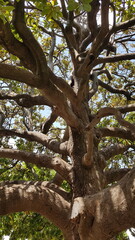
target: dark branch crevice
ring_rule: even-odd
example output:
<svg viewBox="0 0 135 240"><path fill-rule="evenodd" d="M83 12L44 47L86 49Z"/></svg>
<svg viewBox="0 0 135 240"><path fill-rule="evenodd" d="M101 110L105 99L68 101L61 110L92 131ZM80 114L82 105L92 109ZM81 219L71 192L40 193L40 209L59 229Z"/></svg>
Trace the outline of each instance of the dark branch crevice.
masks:
<svg viewBox="0 0 135 240"><path fill-rule="evenodd" d="M132 169L126 168L122 168L124 169L111 169L107 171L105 171L105 174L104 172L106 179L106 184L115 183L113 182L119 181L123 176L124 178L125 174L126 174Z"/></svg>

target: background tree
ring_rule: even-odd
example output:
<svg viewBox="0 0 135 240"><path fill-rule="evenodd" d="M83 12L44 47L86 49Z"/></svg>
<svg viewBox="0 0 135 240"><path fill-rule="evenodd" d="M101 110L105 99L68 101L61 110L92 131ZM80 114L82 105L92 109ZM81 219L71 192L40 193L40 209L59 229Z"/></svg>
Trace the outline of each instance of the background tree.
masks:
<svg viewBox="0 0 135 240"><path fill-rule="evenodd" d="M128 238L120 232L135 226L135 171L134 167L135 133L135 106L134 102L135 82L134 78L135 70L134 60L135 56L134 50L135 32L135 7L133 1L85 0L36 1L12 0L8 1L0 0L0 36L1 54L0 71L1 83L0 97L1 101L0 118L0 134L1 138L0 159L0 216L7 215L1 218L1 226L0 235L1 239L4 234L10 235L10 239L59 239L74 240L103 240L112 239ZM51 222L59 228L52 227ZM49 110L49 118L46 117Z"/></svg>

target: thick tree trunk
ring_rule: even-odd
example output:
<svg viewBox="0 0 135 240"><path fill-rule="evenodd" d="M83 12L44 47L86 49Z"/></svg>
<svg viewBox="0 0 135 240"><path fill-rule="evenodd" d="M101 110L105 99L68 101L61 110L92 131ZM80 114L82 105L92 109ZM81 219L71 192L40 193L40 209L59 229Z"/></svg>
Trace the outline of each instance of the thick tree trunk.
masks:
<svg viewBox="0 0 135 240"><path fill-rule="evenodd" d="M69 142L69 146L68 146L71 158L73 162L73 170L74 174L72 186L73 193L73 197L72 202L73 206L71 212L71 218L73 229L73 239L76 240L96 240L96 239L92 233L92 227L94 219L94 218L91 214L86 212L85 207L86 206L81 205L81 202L76 202L75 200L79 197L83 197L88 195L91 196L101 190L102 188L103 179L100 167L99 168L97 154L95 154L95 150L97 150L96 146L93 145L93 156L92 156L94 160L90 166L85 166L83 163L83 159L85 155L87 152L87 145L86 132L84 131L78 131L74 129L70 129L69 137L70 141ZM77 215L76 211L78 211Z"/></svg>

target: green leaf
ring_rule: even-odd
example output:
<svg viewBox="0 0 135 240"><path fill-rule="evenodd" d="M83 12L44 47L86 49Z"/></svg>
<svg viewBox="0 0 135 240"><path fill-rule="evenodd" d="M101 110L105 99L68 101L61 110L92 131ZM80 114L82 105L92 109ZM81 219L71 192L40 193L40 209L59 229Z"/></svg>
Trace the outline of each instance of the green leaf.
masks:
<svg viewBox="0 0 135 240"><path fill-rule="evenodd" d="M2 9L2 10L9 11L9 12L14 10L14 7L12 6L4 6Z"/></svg>
<svg viewBox="0 0 135 240"><path fill-rule="evenodd" d="M87 4L83 4L83 9L88 12L92 11L91 10L91 5L86 3Z"/></svg>
<svg viewBox="0 0 135 240"><path fill-rule="evenodd" d="M94 0L82 0L82 4L85 4L90 3Z"/></svg>
<svg viewBox="0 0 135 240"><path fill-rule="evenodd" d="M0 10L0 18L5 24L6 22L6 21L5 17L4 17L2 12Z"/></svg>
<svg viewBox="0 0 135 240"><path fill-rule="evenodd" d="M76 2L72 0L70 0L68 3L68 10L71 11L72 11L78 8L79 6L80 5Z"/></svg>

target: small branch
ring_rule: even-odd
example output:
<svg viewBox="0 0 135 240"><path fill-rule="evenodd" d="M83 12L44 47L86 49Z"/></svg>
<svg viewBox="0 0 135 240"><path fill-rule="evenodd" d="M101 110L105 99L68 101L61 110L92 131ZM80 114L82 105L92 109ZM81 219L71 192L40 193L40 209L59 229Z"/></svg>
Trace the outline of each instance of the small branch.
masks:
<svg viewBox="0 0 135 240"><path fill-rule="evenodd" d="M54 31L53 30L51 34L52 40L51 47L49 53L49 58L48 63L51 70L53 70L53 56L55 45L56 39Z"/></svg>
<svg viewBox="0 0 135 240"><path fill-rule="evenodd" d="M95 64L96 65L103 63L108 63L121 61L135 59L135 54L134 53L130 53L128 54L122 54L114 56L104 57L106 58L100 58L96 59Z"/></svg>
<svg viewBox="0 0 135 240"><path fill-rule="evenodd" d="M103 73L106 74L106 75L110 81L111 80L113 79L113 78L111 74L108 69L103 69L105 70L100 70L98 73L98 75L103 74ZM95 69L94 68L94 70L95 70Z"/></svg>
<svg viewBox="0 0 135 240"><path fill-rule="evenodd" d="M113 29L113 32L117 32L121 30L121 31L124 30L125 30L135 25L135 17L131 19L116 25Z"/></svg>
<svg viewBox="0 0 135 240"><path fill-rule="evenodd" d="M65 0L60 0L60 2L61 4L63 17L67 20L68 19L68 15L65 4Z"/></svg>
<svg viewBox="0 0 135 240"><path fill-rule="evenodd" d="M99 85L110 92L113 93L123 94L127 99L128 100L132 100L131 93L130 93L124 89L118 89L113 87L108 84L104 83L103 81L99 80Z"/></svg>
<svg viewBox="0 0 135 240"><path fill-rule="evenodd" d="M58 116L55 112L56 111L52 111L51 115L49 117L42 126L42 132L43 134L47 134L47 133L52 125L54 123Z"/></svg>
<svg viewBox="0 0 135 240"><path fill-rule="evenodd" d="M47 155L43 154L37 154L30 152L23 151L11 149L1 149L0 147L0 157L8 158L12 158L23 161L27 163L31 163L34 164L39 167L43 167L53 169L59 173L62 177L70 183L71 183L71 169L72 169L70 165L60 158L58 157L52 157L52 158Z"/></svg>
<svg viewBox="0 0 135 240"><path fill-rule="evenodd" d="M75 65L75 54L74 49L75 45L74 47L72 46L75 41L75 39L71 31L71 35L69 37L69 34L67 34L65 29L62 23L58 20L54 19L54 20L58 25L61 29L64 36L66 40L67 46L69 50L72 60L72 61ZM72 38L73 41L71 41Z"/></svg>
<svg viewBox="0 0 135 240"><path fill-rule="evenodd" d="M32 112L30 108L29 109L25 108L23 108L23 122L25 126L28 131L33 131L33 125L32 116Z"/></svg>

